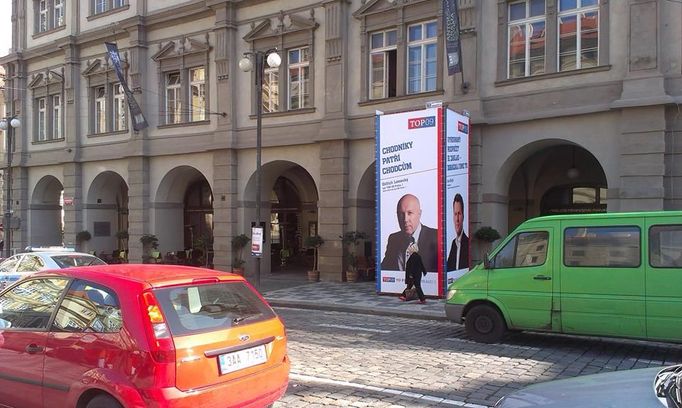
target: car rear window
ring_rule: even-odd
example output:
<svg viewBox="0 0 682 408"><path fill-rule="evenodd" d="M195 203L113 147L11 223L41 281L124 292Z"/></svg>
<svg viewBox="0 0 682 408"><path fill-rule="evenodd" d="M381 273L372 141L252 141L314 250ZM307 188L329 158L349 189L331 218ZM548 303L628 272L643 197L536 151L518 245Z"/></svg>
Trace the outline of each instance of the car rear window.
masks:
<svg viewBox="0 0 682 408"><path fill-rule="evenodd" d="M251 289L241 282L223 282L225 283L193 285L156 289L154 293L161 307L171 331L174 335L178 336L223 329L238 325L243 325L276 317L274 311L257 296Z"/></svg>
<svg viewBox="0 0 682 408"><path fill-rule="evenodd" d="M65 268L79 266L102 265L107 264L98 258L93 256L75 255L56 255L51 257L59 266L61 268Z"/></svg>

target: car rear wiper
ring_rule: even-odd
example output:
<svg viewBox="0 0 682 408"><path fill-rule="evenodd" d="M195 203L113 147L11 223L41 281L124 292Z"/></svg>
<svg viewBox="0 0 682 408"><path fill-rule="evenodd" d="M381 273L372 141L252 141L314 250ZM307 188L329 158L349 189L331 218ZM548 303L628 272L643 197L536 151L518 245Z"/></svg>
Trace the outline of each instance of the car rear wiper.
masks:
<svg viewBox="0 0 682 408"><path fill-rule="evenodd" d="M682 378L682 365L676 365L663 369L656 375L654 383L654 390L659 400L668 408L682 408L682 392L681 388Z"/></svg>

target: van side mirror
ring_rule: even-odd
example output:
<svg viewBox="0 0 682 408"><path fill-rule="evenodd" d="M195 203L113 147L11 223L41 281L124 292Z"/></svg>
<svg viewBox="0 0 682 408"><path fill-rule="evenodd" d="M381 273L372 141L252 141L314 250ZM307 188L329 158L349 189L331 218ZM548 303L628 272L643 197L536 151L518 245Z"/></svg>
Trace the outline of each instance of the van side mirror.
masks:
<svg viewBox="0 0 682 408"><path fill-rule="evenodd" d="M484 265L484 269L491 269L492 267L492 263L490 259L490 255L487 251L484 256L484 260L483 261Z"/></svg>

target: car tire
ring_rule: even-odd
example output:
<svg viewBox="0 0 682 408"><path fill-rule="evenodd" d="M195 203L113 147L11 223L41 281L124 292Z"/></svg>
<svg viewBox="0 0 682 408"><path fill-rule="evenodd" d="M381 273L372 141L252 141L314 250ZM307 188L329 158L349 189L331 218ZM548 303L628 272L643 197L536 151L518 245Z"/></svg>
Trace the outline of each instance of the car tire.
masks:
<svg viewBox="0 0 682 408"><path fill-rule="evenodd" d="M499 311L495 308L489 305L482 304L474 306L466 315L465 322L466 333L473 339L478 342L487 343L494 343L500 340L507 329L505 321Z"/></svg>
<svg viewBox="0 0 682 408"><path fill-rule="evenodd" d="M98 395L89 401L85 408L123 408L121 404L117 400L110 396L106 395Z"/></svg>

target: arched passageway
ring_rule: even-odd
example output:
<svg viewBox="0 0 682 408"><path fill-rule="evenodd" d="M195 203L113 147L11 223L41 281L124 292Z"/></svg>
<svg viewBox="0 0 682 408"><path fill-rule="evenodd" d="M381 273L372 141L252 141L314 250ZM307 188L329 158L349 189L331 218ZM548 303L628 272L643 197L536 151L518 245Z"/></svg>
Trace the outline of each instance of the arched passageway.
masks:
<svg viewBox="0 0 682 408"><path fill-rule="evenodd" d="M59 246L63 245L63 239L64 223L62 207L63 203L63 185L55 176L45 176L39 180L34 189L31 198L29 217L30 242L28 244L32 246Z"/></svg>
<svg viewBox="0 0 682 408"><path fill-rule="evenodd" d="M84 207L84 222L87 230L91 232L92 239L88 244L88 248L95 251L101 257L106 260L118 258L120 251L128 252L128 186L122 176L112 171L106 171L97 175L93 180L88 190Z"/></svg>

